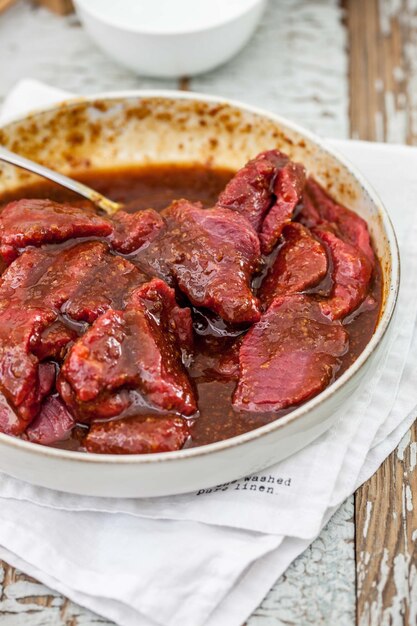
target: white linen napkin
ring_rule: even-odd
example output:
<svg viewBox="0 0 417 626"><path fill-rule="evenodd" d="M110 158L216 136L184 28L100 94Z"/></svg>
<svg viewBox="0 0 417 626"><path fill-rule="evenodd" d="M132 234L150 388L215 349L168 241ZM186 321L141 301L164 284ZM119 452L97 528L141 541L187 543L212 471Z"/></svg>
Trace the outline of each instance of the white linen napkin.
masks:
<svg viewBox="0 0 417 626"><path fill-rule="evenodd" d="M358 486L370 476L398 443L415 417L417 402L417 388L412 380L417 364L417 291L413 284L417 266L417 255L413 250L417 229L413 200L417 195L417 150L406 147L343 141L328 141L355 163L375 187L389 210L398 234L402 257L402 283L394 332L387 352L370 383L360 389L348 412L342 410L337 424L327 433L299 453L264 472L230 483L226 488L158 499L120 500L74 496L31 486L0 474L0 557L15 565L78 602L122 625L239 626L256 606L276 579L317 534L339 504ZM69 95L33 81L21 81L4 105L3 120L37 105L59 100ZM268 485L268 492L248 489L248 485Z"/></svg>

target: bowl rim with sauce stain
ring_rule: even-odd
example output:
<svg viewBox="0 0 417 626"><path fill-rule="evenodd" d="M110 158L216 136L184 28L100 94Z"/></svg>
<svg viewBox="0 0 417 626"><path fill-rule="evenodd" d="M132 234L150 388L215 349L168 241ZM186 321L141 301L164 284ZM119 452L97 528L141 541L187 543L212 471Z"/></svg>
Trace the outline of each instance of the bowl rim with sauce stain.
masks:
<svg viewBox="0 0 417 626"><path fill-rule="evenodd" d="M266 425L232 438L198 447L178 451L145 455L98 455L41 446L0 433L0 470L29 483L76 494L113 497L152 497L189 492L226 482L266 468L303 448L334 424L342 407L346 407L360 384L371 376L387 344L397 299L400 279L399 251L392 223L381 201L371 186L348 160L312 133L278 115L228 99L203 94L160 90L102 93L86 98L74 98L20 117L0 128L0 142L8 147L67 173L120 165L137 165L153 163L208 163L214 166L236 169L248 159L264 149L278 147L303 163L337 199L359 213L367 220L382 268L384 287L381 314L373 336L357 359L333 384L298 408ZM0 193L31 182L30 175L5 165L0 165Z"/></svg>

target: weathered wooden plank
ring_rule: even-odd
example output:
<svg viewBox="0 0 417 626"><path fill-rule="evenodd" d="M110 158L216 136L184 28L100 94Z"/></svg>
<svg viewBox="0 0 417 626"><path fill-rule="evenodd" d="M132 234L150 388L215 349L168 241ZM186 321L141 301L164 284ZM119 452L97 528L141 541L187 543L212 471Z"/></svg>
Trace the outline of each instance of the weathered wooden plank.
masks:
<svg viewBox="0 0 417 626"><path fill-rule="evenodd" d="M103 626L110 625L110 622L71 602L56 592L0 561L0 626Z"/></svg>
<svg viewBox="0 0 417 626"><path fill-rule="evenodd" d="M417 624L417 512L413 500L417 493L416 453L417 449L417 429L414 428L406 434L398 448L385 462L380 469L356 494L356 537L358 601L358 626L367 626Z"/></svg>
<svg viewBox="0 0 417 626"><path fill-rule="evenodd" d="M415 424L395 452L388 458L379 470L356 494L355 507L357 579L357 622L359 626L417 624L417 509L414 509L413 500L417 494L416 454L417 450L417 428ZM393 1L383 0L351 0L346 4L350 49L350 88L351 100L350 115L352 135L363 139L397 142L417 143L417 94L415 88L417 80L417 3L404 0Z"/></svg>
<svg viewBox="0 0 417 626"><path fill-rule="evenodd" d="M347 0L345 4L349 38L350 82L350 120L352 137L376 141L417 143L417 5L415 0Z"/></svg>
<svg viewBox="0 0 417 626"><path fill-rule="evenodd" d="M352 626L355 622L355 604L353 592L355 583L355 566L352 556L352 535L354 531L354 509L352 496L343 504L323 530L320 535L302 555L300 555L277 582L264 600L248 621L247 626Z"/></svg>
<svg viewBox="0 0 417 626"><path fill-rule="evenodd" d="M345 33L341 23L342 12L336 0L272 0L258 32L243 53L219 70L192 80L182 79L178 87L214 93L240 99L278 112L324 135L346 137L348 132ZM75 17L60 19L44 11L32 11L23 3L9 10L0 22L0 101L18 79L29 76L72 91L83 93L112 89L143 87L176 87L175 82L139 78L112 63L97 50L79 26ZM339 626L352 626L354 622L354 604L353 499L349 499L329 523L321 535L279 580L249 621L249 626L263 626L335 624ZM108 623L6 565L0 563L0 626L89 626Z"/></svg>

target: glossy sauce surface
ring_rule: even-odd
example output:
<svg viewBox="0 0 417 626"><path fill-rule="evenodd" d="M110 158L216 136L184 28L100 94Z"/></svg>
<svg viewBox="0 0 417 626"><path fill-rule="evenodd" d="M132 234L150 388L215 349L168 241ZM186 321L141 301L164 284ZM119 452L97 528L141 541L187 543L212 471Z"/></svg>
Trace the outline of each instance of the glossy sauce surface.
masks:
<svg viewBox="0 0 417 626"><path fill-rule="evenodd" d="M233 359L227 359L238 347L239 337L244 334L245 328L231 328L213 314L193 310L196 349L193 362L189 364L188 370L197 388L199 414L192 426L191 437L185 446L197 446L232 437L270 422L296 408L273 413L261 413L253 414L235 411L231 404L231 398L236 382L232 375ZM201 201L206 208L212 206L234 172L193 166L163 166L91 173L79 178L113 200L128 204L130 211L152 208L162 211L173 199L184 198L194 201ZM381 269L377 262L372 282L370 293L378 305L371 308L364 304L344 322L349 335L349 351L343 357L338 376L353 363L369 341L375 329L380 310L382 289ZM40 183L1 197L1 203L14 199L29 197L50 198L59 201L79 200L79 197L50 183ZM77 432L74 438L60 445L74 449L78 449ZM267 258L267 265L275 259L276 253ZM259 276L254 283L255 287L261 283ZM81 438L84 428L80 427L79 434Z"/></svg>

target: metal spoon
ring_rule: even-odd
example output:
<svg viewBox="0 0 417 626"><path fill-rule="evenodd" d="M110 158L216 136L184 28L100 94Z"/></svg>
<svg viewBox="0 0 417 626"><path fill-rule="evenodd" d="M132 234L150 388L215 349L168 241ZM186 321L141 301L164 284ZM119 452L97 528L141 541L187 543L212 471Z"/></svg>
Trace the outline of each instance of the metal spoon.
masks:
<svg viewBox="0 0 417 626"><path fill-rule="evenodd" d="M28 159L10 151L2 146L0 146L0 160L19 167L41 176L77 193L92 202L107 213L108 215L112 215L122 207L122 205L109 199L86 185Z"/></svg>

